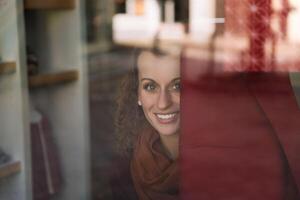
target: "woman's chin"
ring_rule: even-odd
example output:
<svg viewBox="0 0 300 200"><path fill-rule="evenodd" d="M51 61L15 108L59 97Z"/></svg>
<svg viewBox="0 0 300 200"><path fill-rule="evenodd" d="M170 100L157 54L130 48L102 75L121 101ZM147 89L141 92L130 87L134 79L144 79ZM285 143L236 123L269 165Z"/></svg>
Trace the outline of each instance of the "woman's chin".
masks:
<svg viewBox="0 0 300 200"><path fill-rule="evenodd" d="M172 128L167 127L163 128L161 127L156 129L161 136L172 136L179 135L179 128L176 127Z"/></svg>

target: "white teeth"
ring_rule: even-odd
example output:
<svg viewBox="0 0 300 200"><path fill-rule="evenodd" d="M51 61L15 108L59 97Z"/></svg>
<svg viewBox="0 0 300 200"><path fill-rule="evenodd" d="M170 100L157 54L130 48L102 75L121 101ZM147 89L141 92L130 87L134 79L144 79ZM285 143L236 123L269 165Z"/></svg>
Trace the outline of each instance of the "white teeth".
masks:
<svg viewBox="0 0 300 200"><path fill-rule="evenodd" d="M163 119L169 119L174 117L175 115L175 113L171 114L167 114L165 115L161 114L157 114L158 118Z"/></svg>

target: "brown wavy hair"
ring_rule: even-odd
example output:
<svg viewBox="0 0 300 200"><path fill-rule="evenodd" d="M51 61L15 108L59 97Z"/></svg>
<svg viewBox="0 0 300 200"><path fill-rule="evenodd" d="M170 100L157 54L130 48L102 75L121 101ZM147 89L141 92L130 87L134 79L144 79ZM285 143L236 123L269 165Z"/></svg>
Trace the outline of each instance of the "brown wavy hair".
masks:
<svg viewBox="0 0 300 200"><path fill-rule="evenodd" d="M115 120L116 134L116 149L118 153L125 155L130 155L133 149L134 140L135 140L140 130L141 124L142 123L144 124L146 119L144 117L142 109L137 105L138 97L138 89L139 83L138 76L137 61L138 57L142 51L141 49L135 49L133 55L134 53L134 62L121 82L121 85L119 90L119 94L117 98L117 108Z"/></svg>
<svg viewBox="0 0 300 200"><path fill-rule="evenodd" d="M130 156L133 150L135 141L139 133L145 128L152 128L145 117L142 108L138 104L138 89L139 85L137 61L141 53L147 51L152 53L157 56L161 56L172 55L173 53L167 50L164 50L158 47L158 45L154 45L152 49L135 49L133 52L134 62L128 71L128 72L122 81L117 99L117 109L115 119L116 134L115 143L116 149L118 154L125 156Z"/></svg>

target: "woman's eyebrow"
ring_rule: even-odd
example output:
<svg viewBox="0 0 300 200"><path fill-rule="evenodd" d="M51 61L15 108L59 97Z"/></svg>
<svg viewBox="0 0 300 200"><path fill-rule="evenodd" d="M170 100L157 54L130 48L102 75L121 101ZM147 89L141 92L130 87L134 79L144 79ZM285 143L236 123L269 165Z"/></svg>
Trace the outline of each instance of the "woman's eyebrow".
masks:
<svg viewBox="0 0 300 200"><path fill-rule="evenodd" d="M150 78L142 78L141 81L147 80L150 81L156 81ZM172 81L172 82L175 81L180 80L180 77L176 77L178 78L174 78Z"/></svg>
<svg viewBox="0 0 300 200"><path fill-rule="evenodd" d="M149 78L142 78L141 81L151 81L155 82L153 79Z"/></svg>

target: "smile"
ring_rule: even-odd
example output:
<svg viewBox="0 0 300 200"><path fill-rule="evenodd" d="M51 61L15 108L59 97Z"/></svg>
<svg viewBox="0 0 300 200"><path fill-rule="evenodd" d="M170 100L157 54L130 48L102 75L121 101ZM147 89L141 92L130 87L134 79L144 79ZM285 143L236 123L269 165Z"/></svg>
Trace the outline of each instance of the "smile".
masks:
<svg viewBox="0 0 300 200"><path fill-rule="evenodd" d="M177 119L178 113L179 112L174 112L176 113L161 114L155 114L155 115L160 123L164 123L164 124L168 123L172 123L173 122Z"/></svg>
<svg viewBox="0 0 300 200"><path fill-rule="evenodd" d="M169 119L175 116L175 113L171 113L173 114L157 114L157 117L161 119Z"/></svg>

